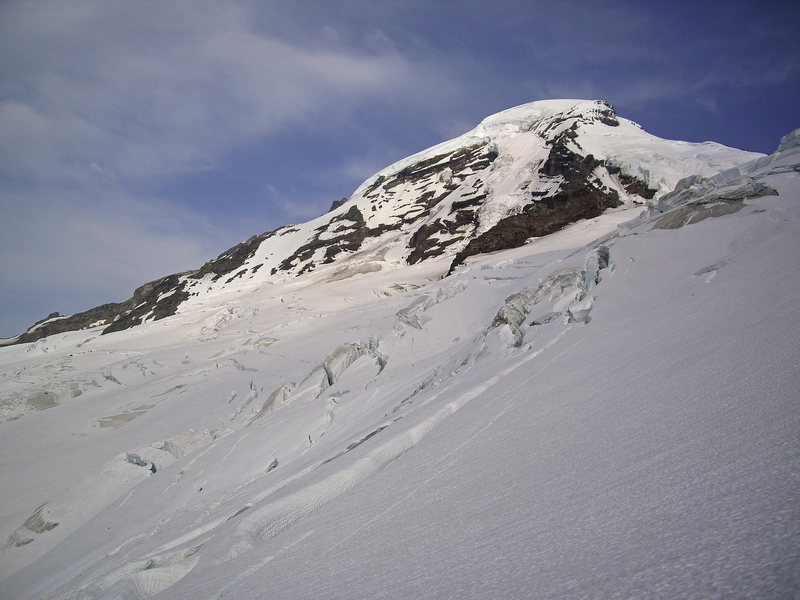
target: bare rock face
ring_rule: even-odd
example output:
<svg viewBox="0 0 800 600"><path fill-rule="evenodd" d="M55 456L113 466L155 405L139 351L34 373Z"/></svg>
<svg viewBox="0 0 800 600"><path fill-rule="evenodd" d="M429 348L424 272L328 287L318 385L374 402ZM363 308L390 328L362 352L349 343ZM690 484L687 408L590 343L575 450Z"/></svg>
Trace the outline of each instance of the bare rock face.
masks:
<svg viewBox="0 0 800 600"><path fill-rule="evenodd" d="M253 256L263 241L279 233L284 228L280 228L276 230L255 235L220 254L217 258L206 263L199 270L189 272L189 277L193 279L200 279L207 275L212 273L212 281L216 281L222 277L231 274L242 266L247 260ZM244 271L240 271L231 276L228 282L244 275Z"/></svg>
<svg viewBox="0 0 800 600"><path fill-rule="evenodd" d="M121 314L107 327L103 330L103 334L124 330L141 323L148 317L153 321L174 315L179 305L188 298L189 294L185 290L185 282L178 282L179 275L172 275L158 281L156 285L150 289L142 302L131 309Z"/></svg>
<svg viewBox="0 0 800 600"><path fill-rule="evenodd" d="M16 343L24 343L33 342L42 338L60 333L82 329L110 322L117 316L125 303L108 303L93 308L87 311L63 317L57 313L53 313L45 319L31 327L17 339Z"/></svg>
<svg viewBox="0 0 800 600"><path fill-rule="evenodd" d="M606 209L619 206L623 203L617 191L605 185L598 176L597 169L603 169L610 175L618 175L626 184L625 190L646 199L651 199L656 192L647 187L646 183L630 175L621 175L619 167L610 166L591 155L581 155L570 148L569 140L574 139L576 126L573 126L551 142L549 156L540 168L540 176L547 178L560 178L561 182L556 192L540 196L535 190L531 195L531 202L524 206L521 212L505 217L487 231L471 239L452 261L450 272L467 258L477 254L521 246L532 237L539 237L553 233L578 220L597 217ZM611 119L607 114L602 119Z"/></svg>
<svg viewBox="0 0 800 600"><path fill-rule="evenodd" d="M324 250L324 263L331 263L338 254L343 251L356 251L367 236L375 234L367 228L362 214L357 206L353 205L345 214L333 216L327 224L317 229L315 235L305 244L301 246L290 256L283 260L279 267L282 270L289 270L301 263L306 263L303 272L314 269L314 264L311 260L317 250Z"/></svg>
<svg viewBox="0 0 800 600"><path fill-rule="evenodd" d="M143 322L146 317L157 320L173 315L182 301L188 299L188 294L183 289L184 284L179 282L180 274L174 274L145 284L136 289L132 297L124 302L104 304L86 311L63 317L56 312L21 335L17 343L27 343L55 334L98 326L105 326L104 333L123 330Z"/></svg>
<svg viewBox="0 0 800 600"><path fill-rule="evenodd" d="M79 313L64 317L55 312L33 326L19 337L15 343L27 343L60 333L105 325L102 334L121 331L140 324L146 320L158 320L174 315L181 303L188 299L187 279L198 279L211 274L213 282L237 270L246 260L252 256L263 240L277 232L266 232L245 241L222 253L219 257L206 263L199 269L171 275L146 283L135 290L132 297L120 303L107 303ZM226 281L230 282L244 272L237 272Z"/></svg>

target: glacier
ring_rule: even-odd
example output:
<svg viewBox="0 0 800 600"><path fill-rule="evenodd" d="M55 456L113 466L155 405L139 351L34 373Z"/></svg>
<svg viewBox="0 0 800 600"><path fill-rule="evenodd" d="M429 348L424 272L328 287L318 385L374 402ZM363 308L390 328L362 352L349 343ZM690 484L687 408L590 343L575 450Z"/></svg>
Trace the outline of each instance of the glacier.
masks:
<svg viewBox="0 0 800 600"><path fill-rule="evenodd" d="M597 113L635 134L640 154L602 146L604 128L592 123L577 141L603 160L625 161L657 191L651 200L630 201L519 246L468 257L448 275L456 248L409 265L397 259L408 246L385 238L296 277L237 278L226 287L207 274L176 315L103 336L103 325L0 348L2 510L0 514L0 598L12 598L609 597L792 597L800 587L800 404L800 224L800 150L795 132L771 156L716 155L676 142L646 141L621 119ZM574 100L513 109L483 123L471 137L494 137L500 159L511 154L498 131L517 137L531 125L530 112L574 108ZM368 180L343 207L299 229L309 233L348 211L379 178L420 163L419 155ZM301 244L288 235L266 239L249 260L256 264L272 253L275 266ZM423 155L427 159L464 146L463 140ZM517 168L500 166L492 176L510 178ZM672 147L687 151L661 160Z"/></svg>

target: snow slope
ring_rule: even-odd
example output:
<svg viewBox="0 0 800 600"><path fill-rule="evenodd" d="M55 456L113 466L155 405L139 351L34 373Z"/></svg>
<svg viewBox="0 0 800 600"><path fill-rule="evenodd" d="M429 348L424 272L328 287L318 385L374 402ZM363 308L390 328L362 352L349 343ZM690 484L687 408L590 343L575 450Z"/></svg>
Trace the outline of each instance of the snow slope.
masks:
<svg viewBox="0 0 800 600"><path fill-rule="evenodd" d="M779 152L710 178L686 178L673 193L658 195L648 211L625 205L520 247L470 258L445 279L448 255L387 271L351 261L349 270L322 270L234 293L206 294L171 318L100 337L99 328L50 336L32 344L0 348L0 383L3 401L0 514L2 598L627 597L792 597L800 590L799 438L800 344L800 149L788 135Z"/></svg>

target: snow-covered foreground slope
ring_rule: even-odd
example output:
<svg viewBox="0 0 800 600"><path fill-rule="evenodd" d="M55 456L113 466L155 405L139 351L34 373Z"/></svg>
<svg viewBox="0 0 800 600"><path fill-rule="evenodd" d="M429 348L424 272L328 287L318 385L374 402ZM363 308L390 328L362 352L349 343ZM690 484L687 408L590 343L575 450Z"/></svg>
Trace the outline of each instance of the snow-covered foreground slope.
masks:
<svg viewBox="0 0 800 600"><path fill-rule="evenodd" d="M512 250L472 258L443 280L447 257L389 271L360 269L272 284L237 295L207 295L174 317L101 338L98 329L52 336L31 344L0 349L0 383L7 420L0 425L2 598L103 598L726 597L790 597L800 590L800 281L800 153L788 138L781 152L710 180L686 181L645 216L625 206Z"/></svg>

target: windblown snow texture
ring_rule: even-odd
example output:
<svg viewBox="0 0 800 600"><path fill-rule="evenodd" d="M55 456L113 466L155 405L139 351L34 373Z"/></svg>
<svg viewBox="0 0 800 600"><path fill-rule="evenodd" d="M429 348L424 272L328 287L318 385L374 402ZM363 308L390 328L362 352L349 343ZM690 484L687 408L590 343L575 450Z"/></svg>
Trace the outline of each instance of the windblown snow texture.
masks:
<svg viewBox="0 0 800 600"><path fill-rule="evenodd" d="M445 253L409 263L408 231L384 252L342 249L329 265L240 284L209 283L173 316L104 336L102 325L0 349L2 404L0 598L24 598L599 597L792 597L800 589L799 444L800 340L800 148L790 134L776 154L700 175L687 170L675 190L643 177L655 194L646 205L629 202L510 249L468 256L447 276L461 240ZM332 214L347 233L370 224L356 195ZM299 247L296 241L272 248L275 268ZM620 118L602 113L594 126L616 131L626 126ZM488 232L504 218L501 210L475 230ZM599 134L591 156L609 164ZM361 187L361 199L374 192L381 173ZM395 174L421 162L417 156L386 171ZM312 239L325 220L301 227ZM280 233L264 240L249 260L264 260L261 247ZM650 164L644 151L628 171ZM506 153L499 141L491 169ZM306 261L326 254L321 245ZM424 156L445 155L447 145Z"/></svg>

